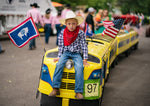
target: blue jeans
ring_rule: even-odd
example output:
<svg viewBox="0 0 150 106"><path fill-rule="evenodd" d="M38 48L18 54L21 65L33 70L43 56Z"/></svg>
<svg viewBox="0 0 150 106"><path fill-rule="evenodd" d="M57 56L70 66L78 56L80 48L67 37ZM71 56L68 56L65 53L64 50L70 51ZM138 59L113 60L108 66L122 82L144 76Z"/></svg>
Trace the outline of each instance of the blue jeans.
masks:
<svg viewBox="0 0 150 106"><path fill-rule="evenodd" d="M65 66L65 62L66 63L68 59L72 59L74 63L75 73L75 92L78 93L82 93L83 91L84 78L83 73L83 68L84 70L82 58L80 53L74 53L67 51L65 51L61 56L57 64L56 65L56 66L53 78L53 88L60 88L62 75L63 74L63 70Z"/></svg>
<svg viewBox="0 0 150 106"><path fill-rule="evenodd" d="M61 31L63 27L63 26L60 25L62 24L56 24L57 36L56 45L58 45L58 38L59 34Z"/></svg>
<svg viewBox="0 0 150 106"><path fill-rule="evenodd" d="M0 46L0 53L2 51L1 47L1 43Z"/></svg>
<svg viewBox="0 0 150 106"><path fill-rule="evenodd" d="M30 40L29 43L29 49L35 48L36 46L35 38L34 38ZM35 22L36 26L37 28L37 24Z"/></svg>
<svg viewBox="0 0 150 106"><path fill-rule="evenodd" d="M51 34L51 24L45 24L44 28L45 34L45 43L49 44L48 43L50 34Z"/></svg>
<svg viewBox="0 0 150 106"><path fill-rule="evenodd" d="M35 47L36 47L35 42L35 38L34 38L30 40L29 43L29 48L31 49Z"/></svg>

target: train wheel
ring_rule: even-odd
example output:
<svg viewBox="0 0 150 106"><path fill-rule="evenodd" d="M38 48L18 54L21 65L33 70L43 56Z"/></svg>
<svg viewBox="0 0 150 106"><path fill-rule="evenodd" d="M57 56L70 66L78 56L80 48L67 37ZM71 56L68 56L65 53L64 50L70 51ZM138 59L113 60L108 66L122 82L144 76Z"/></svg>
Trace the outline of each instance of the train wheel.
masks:
<svg viewBox="0 0 150 106"><path fill-rule="evenodd" d="M115 60L114 60L111 66L113 68L115 68L116 62L115 64Z"/></svg>
<svg viewBox="0 0 150 106"><path fill-rule="evenodd" d="M138 48L138 43L136 43L133 48L135 50L139 49Z"/></svg>
<svg viewBox="0 0 150 106"><path fill-rule="evenodd" d="M100 98L99 101L99 106L101 106L102 102L102 98ZM102 95L103 95L103 94L102 93Z"/></svg>
<svg viewBox="0 0 150 106"><path fill-rule="evenodd" d="M62 106L62 98L52 97L49 96L44 94L41 94L40 106Z"/></svg>
<svg viewBox="0 0 150 106"><path fill-rule="evenodd" d="M130 53L130 52L129 48L125 53L125 56L128 57Z"/></svg>
<svg viewBox="0 0 150 106"><path fill-rule="evenodd" d="M118 55L115 60L116 65L118 65L119 61L118 63Z"/></svg>
<svg viewBox="0 0 150 106"><path fill-rule="evenodd" d="M108 72L106 79L105 78L105 82L106 84L109 78L109 74Z"/></svg>

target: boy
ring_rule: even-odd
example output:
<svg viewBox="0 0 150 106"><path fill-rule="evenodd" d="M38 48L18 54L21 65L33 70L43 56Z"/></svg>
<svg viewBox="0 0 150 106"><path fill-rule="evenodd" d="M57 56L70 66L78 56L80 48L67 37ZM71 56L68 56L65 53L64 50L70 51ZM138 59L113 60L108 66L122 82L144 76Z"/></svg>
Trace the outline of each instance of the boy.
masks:
<svg viewBox="0 0 150 106"><path fill-rule="evenodd" d="M58 54L58 58L54 59L54 62L58 61L58 63L57 63L53 78L53 91L48 95L51 96L55 96L59 94L59 87L60 89L62 75L65 64L66 63L68 59L72 59L74 61L75 73L75 88L76 96L74 96L78 99L83 99L83 94L82 96L83 90L83 85L84 81L83 74L83 69L84 69L83 65L86 66L90 65L87 63L88 55L88 50L86 42L86 37L83 31L81 30L79 30L79 25L83 22L83 18L80 16L76 16L74 12L70 11L66 13L66 18L60 20L61 24L66 25L66 28L63 30L61 32L58 39L59 39L58 42L59 47L58 50L59 50ZM82 62L81 52L83 52L83 60Z"/></svg>

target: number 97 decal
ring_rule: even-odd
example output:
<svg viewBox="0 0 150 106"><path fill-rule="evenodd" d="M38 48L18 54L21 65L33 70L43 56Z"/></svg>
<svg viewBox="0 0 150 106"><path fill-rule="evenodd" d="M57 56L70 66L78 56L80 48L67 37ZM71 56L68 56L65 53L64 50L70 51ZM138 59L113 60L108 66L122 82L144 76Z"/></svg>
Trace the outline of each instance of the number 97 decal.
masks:
<svg viewBox="0 0 150 106"><path fill-rule="evenodd" d="M97 83L85 83L85 97L98 96L98 94L99 90L98 92L99 84Z"/></svg>

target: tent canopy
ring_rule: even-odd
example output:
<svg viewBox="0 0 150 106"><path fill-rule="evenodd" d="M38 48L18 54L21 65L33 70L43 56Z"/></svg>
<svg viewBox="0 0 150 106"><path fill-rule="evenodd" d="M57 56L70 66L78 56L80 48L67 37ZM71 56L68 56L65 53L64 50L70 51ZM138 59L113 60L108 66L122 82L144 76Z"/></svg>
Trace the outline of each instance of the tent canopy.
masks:
<svg viewBox="0 0 150 106"><path fill-rule="evenodd" d="M59 7L63 6L63 4L56 2L52 2L52 5L55 7Z"/></svg>

